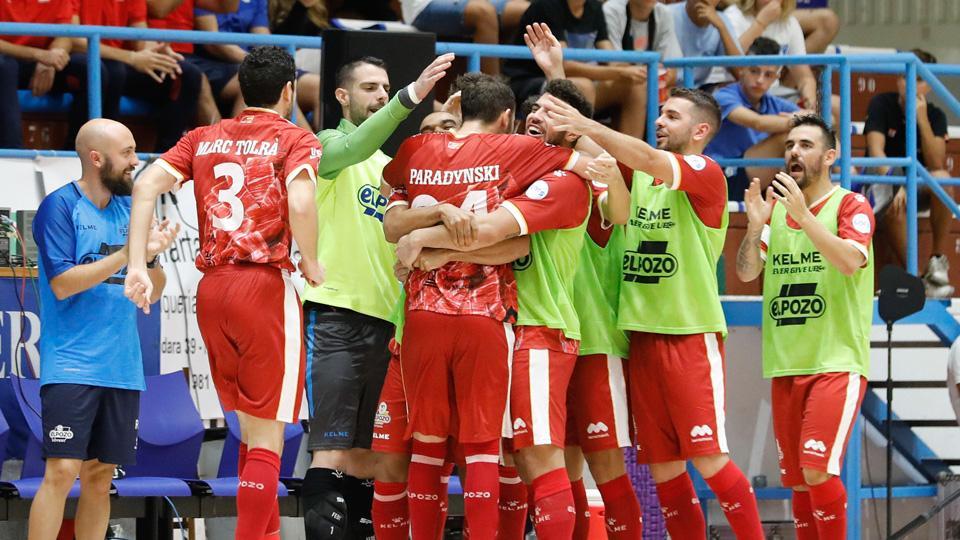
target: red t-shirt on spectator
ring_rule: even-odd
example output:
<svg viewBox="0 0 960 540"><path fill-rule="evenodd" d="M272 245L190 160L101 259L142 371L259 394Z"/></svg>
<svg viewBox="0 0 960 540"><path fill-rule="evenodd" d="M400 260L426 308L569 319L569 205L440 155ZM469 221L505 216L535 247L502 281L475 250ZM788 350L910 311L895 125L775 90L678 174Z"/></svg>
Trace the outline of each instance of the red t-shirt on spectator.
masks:
<svg viewBox="0 0 960 540"><path fill-rule="evenodd" d="M60 24L70 24L75 13L73 0L0 0L0 22ZM0 38L18 45L47 49L55 38L42 36L24 36L4 35Z"/></svg>
<svg viewBox="0 0 960 540"><path fill-rule="evenodd" d="M139 23L145 23L147 19L147 11L146 0L74 0L75 12L79 14L81 25L92 25L126 27ZM101 44L124 49L124 41L115 39L103 39Z"/></svg>
<svg viewBox="0 0 960 540"><path fill-rule="evenodd" d="M164 18L160 19L152 18L148 19L148 24L149 28L176 30L194 30L194 0L184 0L181 4ZM190 54L194 52L194 44L190 43L171 43L171 48L176 52L183 54Z"/></svg>

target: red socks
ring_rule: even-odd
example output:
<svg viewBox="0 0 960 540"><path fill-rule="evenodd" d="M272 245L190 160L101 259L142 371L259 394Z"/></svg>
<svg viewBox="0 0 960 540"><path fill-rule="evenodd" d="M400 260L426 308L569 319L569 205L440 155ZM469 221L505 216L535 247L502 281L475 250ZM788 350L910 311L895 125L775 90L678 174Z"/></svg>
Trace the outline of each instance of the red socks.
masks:
<svg viewBox="0 0 960 540"><path fill-rule="evenodd" d="M706 529L704 516L692 482L688 474L684 473L677 477L666 482L656 484L656 489L668 532L671 538L678 540L685 540L695 538L704 538Z"/></svg>
<svg viewBox="0 0 960 540"><path fill-rule="evenodd" d="M244 467L241 473L236 503L238 514L236 540L262 540L267 532L267 525L276 514L277 504L277 490L280 462L280 455L263 448L254 448L247 451Z"/></svg>
<svg viewBox="0 0 960 540"><path fill-rule="evenodd" d="M441 511L438 517L439 522L438 525L440 533L437 540L443 540L445 527L448 514L449 488L449 483L455 464L449 460L449 454L448 459L444 464L441 479L441 495L440 499L441 505Z"/></svg>
<svg viewBox="0 0 960 540"><path fill-rule="evenodd" d="M809 491L793 491L792 507L797 540L818 540L818 535L816 525L814 521L813 510Z"/></svg>
<svg viewBox="0 0 960 540"><path fill-rule="evenodd" d="M438 443L428 443L413 439L411 461L408 471L408 503L412 540L436 540L439 534L437 516L440 512L440 493L442 485L440 481L447 449L446 441Z"/></svg>
<svg viewBox="0 0 960 540"><path fill-rule="evenodd" d="M462 443L466 466L466 484L464 488L464 511L471 540L494 540L497 536L499 517L498 507L499 493L499 440L482 443Z"/></svg>
<svg viewBox="0 0 960 540"><path fill-rule="evenodd" d="M705 480L715 494L726 517L738 540L764 540L765 536L759 516L758 506L753 490L745 476L733 461L728 461L726 465L714 475Z"/></svg>
<svg viewBox="0 0 960 540"><path fill-rule="evenodd" d="M499 513L499 521L498 540L518 540L523 539L528 508L528 497L527 488L520 478L516 468L512 467L500 466L499 471L499 485L500 493L498 509Z"/></svg>
<svg viewBox="0 0 960 540"><path fill-rule="evenodd" d="M375 481L374 488L374 498L372 506L372 516L377 540L406 540L409 536L409 514L407 502L407 484L403 482L394 483Z"/></svg>
<svg viewBox="0 0 960 540"><path fill-rule="evenodd" d="M810 486L809 491L817 531L819 538L842 540L846 538L846 510L847 502L845 489L839 477L832 476L827 482L814 486Z"/></svg>
<svg viewBox="0 0 960 540"><path fill-rule="evenodd" d="M637 498L628 476L626 474L605 483L597 485L604 503L605 513L605 525L608 537L612 540L640 540L642 536L642 512Z"/></svg>
<svg viewBox="0 0 960 540"><path fill-rule="evenodd" d="M582 478L571 482L571 489L574 501L574 505L576 514L575 519L575 525L573 533L572 540L587 540L589 533L590 520L591 514L584 484Z"/></svg>
<svg viewBox="0 0 960 540"><path fill-rule="evenodd" d="M533 480L532 486L535 500L534 521L537 537L542 540L568 539L572 538L576 522L575 505L570 482L565 468L558 468L542 475Z"/></svg>

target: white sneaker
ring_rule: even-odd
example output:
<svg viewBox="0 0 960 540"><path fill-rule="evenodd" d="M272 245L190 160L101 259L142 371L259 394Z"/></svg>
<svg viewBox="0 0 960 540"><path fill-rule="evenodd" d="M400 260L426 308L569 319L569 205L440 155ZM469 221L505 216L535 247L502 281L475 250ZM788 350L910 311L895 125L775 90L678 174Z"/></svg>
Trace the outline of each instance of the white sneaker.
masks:
<svg viewBox="0 0 960 540"><path fill-rule="evenodd" d="M929 259L928 266L923 278L933 285L942 286L950 284L948 272L949 270L949 262L945 255L933 256Z"/></svg>

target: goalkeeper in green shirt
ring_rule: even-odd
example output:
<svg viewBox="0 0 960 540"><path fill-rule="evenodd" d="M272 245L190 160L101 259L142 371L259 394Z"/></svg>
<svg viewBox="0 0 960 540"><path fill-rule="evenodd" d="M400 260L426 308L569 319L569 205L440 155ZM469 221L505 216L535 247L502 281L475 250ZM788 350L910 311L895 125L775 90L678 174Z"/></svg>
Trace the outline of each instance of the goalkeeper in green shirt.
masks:
<svg viewBox="0 0 960 540"><path fill-rule="evenodd" d="M308 448L313 457L302 488L307 540L340 539L349 531L350 537L373 537L370 511L373 492L373 455L370 450L374 418L389 359L388 343L394 332L390 317L400 291L392 270L395 259L393 249L384 238L381 225L387 197L381 191L381 170L391 159L378 149L418 104L425 99L452 63L452 53L436 58L415 81L389 98L390 82L384 61L368 56L344 65L337 71L335 96L342 108L343 118L337 127L318 133L324 151L318 167L317 207L319 214L318 257L326 267L326 279L320 286L306 288L303 296L307 363L306 383L311 415Z"/></svg>

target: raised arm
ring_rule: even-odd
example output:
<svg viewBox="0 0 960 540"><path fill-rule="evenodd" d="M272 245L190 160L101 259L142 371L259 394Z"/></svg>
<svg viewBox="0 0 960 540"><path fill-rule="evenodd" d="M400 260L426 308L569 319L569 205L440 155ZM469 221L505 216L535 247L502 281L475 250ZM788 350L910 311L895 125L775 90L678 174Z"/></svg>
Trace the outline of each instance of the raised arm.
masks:
<svg viewBox="0 0 960 540"><path fill-rule="evenodd" d="M154 164L149 167L134 184L130 216L130 226L128 236L129 262L127 275L125 281L125 295L146 313L149 313L149 305L153 295L154 285L146 266L148 259L148 245L152 219L157 197L162 193L168 192L176 186L177 178L159 165Z"/></svg>
<svg viewBox="0 0 960 540"><path fill-rule="evenodd" d="M773 205L773 187L767 187L765 199L762 194L759 179L754 178L745 193L745 199L748 221L747 231L741 243L737 256L736 272L739 279L744 282L754 281L763 271L764 263L761 244L763 231L771 216Z"/></svg>

